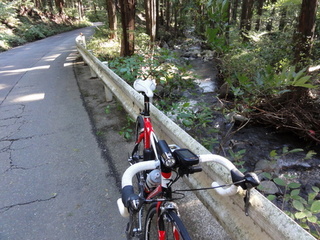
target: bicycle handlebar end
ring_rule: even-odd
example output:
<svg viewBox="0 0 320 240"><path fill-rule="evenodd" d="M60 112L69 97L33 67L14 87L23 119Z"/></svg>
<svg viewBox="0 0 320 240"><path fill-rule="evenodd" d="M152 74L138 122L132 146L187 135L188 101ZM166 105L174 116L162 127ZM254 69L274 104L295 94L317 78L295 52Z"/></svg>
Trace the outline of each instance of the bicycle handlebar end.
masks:
<svg viewBox="0 0 320 240"><path fill-rule="evenodd" d="M232 185L230 187L226 188L215 188L216 192L220 195L225 196L230 196L235 195L238 191L238 186ZM215 187L217 187L221 185L216 182L213 182L211 186L214 188Z"/></svg>
<svg viewBox="0 0 320 240"><path fill-rule="evenodd" d="M135 211L135 212L139 211L144 201L144 199L140 198L136 193L135 195L134 190L132 185L129 185L122 188L122 200L123 206L127 208L130 211Z"/></svg>
<svg viewBox="0 0 320 240"><path fill-rule="evenodd" d="M129 186L124 186L122 189L122 201L124 205L124 206L128 208L128 201L133 194L134 196L134 190L132 185L127 185Z"/></svg>
<svg viewBox="0 0 320 240"><path fill-rule="evenodd" d="M129 217L129 213L128 210L124 205L121 198L120 197L117 201L118 209L122 217L128 218Z"/></svg>

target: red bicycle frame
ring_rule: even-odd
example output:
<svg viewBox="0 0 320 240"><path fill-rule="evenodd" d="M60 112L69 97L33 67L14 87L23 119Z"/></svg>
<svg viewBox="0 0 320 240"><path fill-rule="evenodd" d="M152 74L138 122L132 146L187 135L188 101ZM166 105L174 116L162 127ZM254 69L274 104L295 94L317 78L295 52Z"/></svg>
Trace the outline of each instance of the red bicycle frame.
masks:
<svg viewBox="0 0 320 240"><path fill-rule="evenodd" d="M140 144L143 140L144 160L153 160L155 157L155 151L157 151L156 147L152 146L152 139L155 135L154 134L154 130L151 122L150 115L150 105L149 98L144 94L144 111L140 114L144 117L138 122L143 123L143 131L140 132L136 140L136 146ZM147 193L147 199L151 199L164 192L162 187L167 188L167 184L171 177L171 172L165 172L161 171L161 184L152 191ZM162 216L159 213L160 207L163 202L159 201L157 204L158 224L159 229L158 230L158 240L165 240L166 236L166 229L164 228ZM173 228L174 237L176 240L180 239L178 232ZM150 154L146 154L147 151Z"/></svg>
<svg viewBox="0 0 320 240"><path fill-rule="evenodd" d="M152 132L154 132L152 124L149 117L144 117L144 130L142 134L141 135L143 134L144 144L144 149L150 149L152 147L151 144L151 136Z"/></svg>

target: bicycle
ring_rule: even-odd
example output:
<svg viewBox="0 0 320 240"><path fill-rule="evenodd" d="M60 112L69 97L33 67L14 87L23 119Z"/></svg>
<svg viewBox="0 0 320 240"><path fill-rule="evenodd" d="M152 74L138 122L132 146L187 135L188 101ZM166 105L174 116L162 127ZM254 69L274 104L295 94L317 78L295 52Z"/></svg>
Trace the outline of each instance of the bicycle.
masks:
<svg viewBox="0 0 320 240"><path fill-rule="evenodd" d="M172 190L172 185L183 176L203 171L199 163L210 162L215 162L224 166L231 174L232 183L223 185L213 182L211 187L191 190L202 190L215 189L220 195L230 196L236 194L239 187L246 190L245 203L245 211L248 216L250 190L258 186L260 182L256 174L252 173L243 174L227 159L221 156L212 154L197 155L188 149L179 147L175 145L168 145L165 140L158 140L153 128L150 118L150 103L152 99L155 88L155 84L150 80L136 80L133 87L144 96L144 108L140 115L137 117L135 143L133 150L129 159L130 166L124 173L122 179L122 197L117 202L119 210L122 216L129 217L129 221L127 225L126 232L127 239L154 240L158 239L161 240L171 239L178 240L189 240L191 239L187 230L180 218L178 206L174 201L184 197L183 191L189 190Z"/></svg>

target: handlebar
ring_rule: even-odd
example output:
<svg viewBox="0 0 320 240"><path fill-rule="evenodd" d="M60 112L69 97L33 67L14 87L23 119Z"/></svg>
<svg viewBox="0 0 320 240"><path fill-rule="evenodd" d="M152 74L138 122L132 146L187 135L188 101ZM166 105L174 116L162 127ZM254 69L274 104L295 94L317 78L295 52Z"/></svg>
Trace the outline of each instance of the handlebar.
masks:
<svg viewBox="0 0 320 240"><path fill-rule="evenodd" d="M136 173L137 174L138 172L155 169L158 167L159 167L160 163L158 160L150 160L148 161L139 162L137 163L132 165L128 168L126 170L123 175L122 180L122 188L126 187L127 186L132 186L132 180Z"/></svg>
<svg viewBox="0 0 320 240"><path fill-rule="evenodd" d="M214 162L219 164L226 168L230 173L232 180L233 184L225 188L214 188L221 185L214 181L211 185L219 195L226 196L231 196L237 194L239 187L245 190L249 190L259 185L259 180L255 173L251 173L243 174L236 168L234 164L227 159L219 155L211 154L206 154L202 155L199 155L199 163ZM136 173L143 171L150 170L157 168L160 164L160 160L151 160L137 163L132 165L127 169L123 175L122 180L122 202L118 200L118 206L121 213L124 211L123 207L127 208L132 207L129 202L134 202L134 209L139 210L139 204L143 201L133 192L132 180ZM249 191L248 191L245 199L246 205L248 205L249 197ZM247 206L246 208L246 215L247 213ZM124 216L127 214L121 214Z"/></svg>
<svg viewBox="0 0 320 240"><path fill-rule="evenodd" d="M215 162L225 167L231 174L232 176L232 172L235 172L240 178L244 175L235 167L235 165L226 158L223 157L219 155L213 154L204 154L206 155L201 155L199 156L200 162L204 163L205 162ZM220 195L226 196L230 196L235 195L238 191L238 186L234 185L232 185L226 188L215 188L216 192ZM211 186L214 187L221 185L216 182L212 182Z"/></svg>

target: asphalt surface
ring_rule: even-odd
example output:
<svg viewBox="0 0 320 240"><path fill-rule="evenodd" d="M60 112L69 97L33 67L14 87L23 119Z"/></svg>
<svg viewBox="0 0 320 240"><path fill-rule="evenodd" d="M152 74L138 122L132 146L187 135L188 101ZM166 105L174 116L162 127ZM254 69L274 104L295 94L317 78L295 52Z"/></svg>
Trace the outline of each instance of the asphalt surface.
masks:
<svg viewBox="0 0 320 240"><path fill-rule="evenodd" d="M85 239L124 239L124 230L125 220L121 218L115 205L116 199L120 196L116 181L109 167L105 162L108 155L103 155L92 129L90 120L82 101L75 77L72 64L76 55L75 39L81 31L87 36L93 33L93 27L68 32L22 46L0 54L0 240L33 240L58 239L62 240Z"/></svg>

